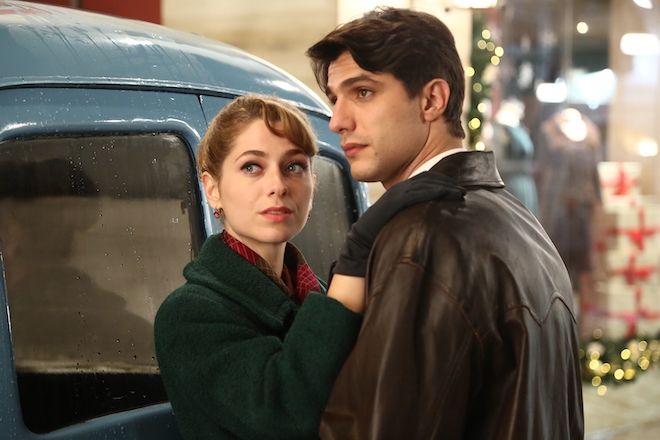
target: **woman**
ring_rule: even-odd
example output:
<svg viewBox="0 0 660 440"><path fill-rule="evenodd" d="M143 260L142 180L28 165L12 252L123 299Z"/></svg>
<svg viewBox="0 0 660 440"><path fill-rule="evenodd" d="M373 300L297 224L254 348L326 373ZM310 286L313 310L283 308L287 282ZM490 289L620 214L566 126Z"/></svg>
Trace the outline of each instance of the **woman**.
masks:
<svg viewBox="0 0 660 440"><path fill-rule="evenodd" d="M199 147L197 163L208 202L223 219L225 231L208 238L198 256L183 271L188 282L169 296L158 311L155 324L156 349L163 380L181 431L186 439L295 439L316 438L321 414L333 382L354 344L360 325L364 294L364 275L369 248L379 229L403 205L445 194L445 185L433 185L433 191L410 192L411 186L389 193L381 209L371 210L351 233L338 264L342 269L335 274L326 296L325 284L316 278L298 250L288 241L303 229L311 209L315 179L311 161L317 150L315 138L306 117L294 107L276 99L252 95L239 98L225 107L214 120Z"/></svg>

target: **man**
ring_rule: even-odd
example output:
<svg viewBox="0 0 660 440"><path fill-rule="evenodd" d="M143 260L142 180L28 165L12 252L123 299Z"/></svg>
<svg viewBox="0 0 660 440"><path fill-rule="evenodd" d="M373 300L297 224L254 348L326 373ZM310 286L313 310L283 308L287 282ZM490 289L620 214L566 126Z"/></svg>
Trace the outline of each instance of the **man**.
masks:
<svg viewBox="0 0 660 440"><path fill-rule="evenodd" d="M320 428L321 439L575 439L583 437L583 416L576 327L569 276L553 244L534 216L505 189L494 164L493 152L465 151L461 143L465 135L460 121L464 94L464 74L451 31L432 15L403 9L378 9L333 31L308 50L319 84L335 107L329 128L341 135L341 142L356 180L382 182L385 188L429 169L455 179L468 190L464 201L428 201L404 209L382 229L372 249L367 276L367 305L358 342L335 383Z"/></svg>

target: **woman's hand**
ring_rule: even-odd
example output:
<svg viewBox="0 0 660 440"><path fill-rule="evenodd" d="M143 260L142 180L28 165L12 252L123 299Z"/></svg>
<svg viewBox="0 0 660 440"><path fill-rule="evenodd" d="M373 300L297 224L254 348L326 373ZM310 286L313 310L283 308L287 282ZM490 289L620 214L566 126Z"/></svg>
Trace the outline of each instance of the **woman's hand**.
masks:
<svg viewBox="0 0 660 440"><path fill-rule="evenodd" d="M400 211L409 206L434 199L459 201L463 200L466 190L458 185L456 181L439 173L431 172L425 172L406 180L398 183L389 188L352 226L342 247L338 261L333 270L333 274L340 274L355 277L364 277L366 273L367 262L373 244L381 229Z"/></svg>

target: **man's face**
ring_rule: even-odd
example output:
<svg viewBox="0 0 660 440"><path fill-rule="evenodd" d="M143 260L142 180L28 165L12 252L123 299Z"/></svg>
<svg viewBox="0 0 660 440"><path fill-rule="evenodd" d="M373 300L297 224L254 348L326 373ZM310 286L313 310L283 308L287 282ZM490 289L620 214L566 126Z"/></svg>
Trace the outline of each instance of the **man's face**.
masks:
<svg viewBox="0 0 660 440"><path fill-rule="evenodd" d="M329 127L341 136L341 145L351 166L351 173L356 180L365 181L380 181L387 188L395 183L406 179L419 163L415 160L426 142L429 129L422 116L422 106L419 96L412 99L408 96L402 82L389 73L373 73L360 68L349 53L345 52L329 65L328 74L328 98L335 105Z"/></svg>

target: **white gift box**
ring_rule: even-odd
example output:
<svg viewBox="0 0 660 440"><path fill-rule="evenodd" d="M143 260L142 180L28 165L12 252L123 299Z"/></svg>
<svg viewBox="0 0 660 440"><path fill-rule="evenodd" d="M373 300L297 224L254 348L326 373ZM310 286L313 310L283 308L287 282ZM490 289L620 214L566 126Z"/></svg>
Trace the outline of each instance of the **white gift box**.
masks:
<svg viewBox="0 0 660 440"><path fill-rule="evenodd" d="M610 250L605 253L606 271L608 279L608 283L616 283L629 285L652 286L660 285L660 254L655 250L639 251L635 250L625 251L614 251Z"/></svg>
<svg viewBox="0 0 660 440"><path fill-rule="evenodd" d="M658 285L648 286L632 286L617 282L609 282L603 299L599 304L601 309L592 314L596 317L593 321L598 323L598 327L602 330L604 337L612 339L629 338L640 332L655 335L660 328L660 289Z"/></svg>
<svg viewBox="0 0 660 440"><path fill-rule="evenodd" d="M605 223L606 249L611 250L634 251L643 251L652 250L660 253L660 204L655 202L655 198L641 197L635 202L613 203L605 208Z"/></svg>
<svg viewBox="0 0 660 440"><path fill-rule="evenodd" d="M598 172L603 202L607 206L613 197L635 198L640 195L641 162L608 162L606 161L598 163Z"/></svg>

